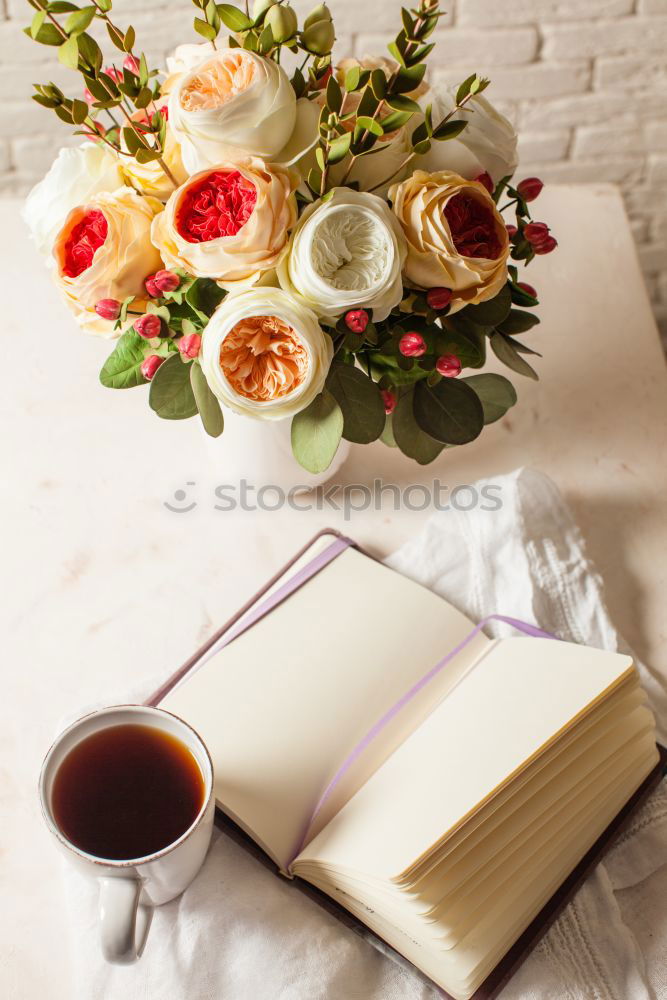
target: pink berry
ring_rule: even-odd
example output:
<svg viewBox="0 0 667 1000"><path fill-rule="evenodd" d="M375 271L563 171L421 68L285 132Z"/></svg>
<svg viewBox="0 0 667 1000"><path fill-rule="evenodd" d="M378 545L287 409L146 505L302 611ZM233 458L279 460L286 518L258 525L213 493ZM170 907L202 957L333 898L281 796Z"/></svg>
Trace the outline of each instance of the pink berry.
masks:
<svg viewBox="0 0 667 1000"><path fill-rule="evenodd" d="M516 188L521 197L527 202L535 200L541 192L544 186L542 181L536 177L529 177L520 182Z"/></svg>
<svg viewBox="0 0 667 1000"><path fill-rule="evenodd" d="M127 70L135 75L139 75L140 69L139 63L136 58L132 54L127 54L123 62L123 68Z"/></svg>
<svg viewBox="0 0 667 1000"><path fill-rule="evenodd" d="M524 229L524 236L533 247L537 246L549 237L549 228L544 222L529 222Z"/></svg>
<svg viewBox="0 0 667 1000"><path fill-rule="evenodd" d="M159 336L162 328L160 319L157 315L150 313L146 313L135 320L133 326L138 335L146 339L151 339Z"/></svg>
<svg viewBox="0 0 667 1000"><path fill-rule="evenodd" d="M402 355L406 357L419 357L425 354L427 349L426 344L422 336L416 332L408 332L401 337L399 341L399 350Z"/></svg>
<svg viewBox="0 0 667 1000"><path fill-rule="evenodd" d="M367 311L363 309L349 310L344 317L344 322L350 331L356 333L361 334L365 331L369 321L369 315Z"/></svg>
<svg viewBox="0 0 667 1000"><path fill-rule="evenodd" d="M445 377L456 377L460 374L462 367L460 359L455 354L444 354L437 359L436 365L436 369L439 374Z"/></svg>
<svg viewBox="0 0 667 1000"><path fill-rule="evenodd" d="M506 228L509 238L512 239L517 235L518 230L516 226L512 224L507 224Z"/></svg>
<svg viewBox="0 0 667 1000"><path fill-rule="evenodd" d="M156 272L151 281L161 293L173 291L179 287L181 279L174 273L168 270L163 269Z"/></svg>
<svg viewBox="0 0 667 1000"><path fill-rule="evenodd" d="M140 367L141 374L150 382L161 365L165 359L157 355L149 355L142 363Z"/></svg>
<svg viewBox="0 0 667 1000"><path fill-rule="evenodd" d="M492 179L488 172L485 171L473 179L477 182L481 184L491 195L494 190L494 184Z"/></svg>
<svg viewBox="0 0 667 1000"><path fill-rule="evenodd" d="M386 414L389 415L394 411L397 401L395 393L389 389L381 390L381 395L384 405Z"/></svg>
<svg viewBox="0 0 667 1000"><path fill-rule="evenodd" d="M193 359L199 355L201 344L201 335L196 333L188 335L182 337L177 343L178 348L181 354L184 358Z"/></svg>
<svg viewBox="0 0 667 1000"><path fill-rule="evenodd" d="M426 298L428 306L435 311L439 311L443 310L450 304L452 297L452 291L444 287L432 287L427 293Z"/></svg>
<svg viewBox="0 0 667 1000"><path fill-rule="evenodd" d="M533 245L534 252L538 255L542 255L550 253L556 248L558 244L555 238L549 235L546 239L537 245Z"/></svg>
<svg viewBox="0 0 667 1000"><path fill-rule="evenodd" d="M533 286L525 282L517 282L517 287L533 298L537 299L537 292Z"/></svg>
<svg viewBox="0 0 667 1000"><path fill-rule="evenodd" d="M161 294L155 280L156 275L150 275L145 279L144 284L147 292L150 298L159 298Z"/></svg>
<svg viewBox="0 0 667 1000"><path fill-rule="evenodd" d="M95 306L96 313L102 318L106 320L116 320L120 314L121 308L121 304L119 301L112 298L108 298L99 300Z"/></svg>

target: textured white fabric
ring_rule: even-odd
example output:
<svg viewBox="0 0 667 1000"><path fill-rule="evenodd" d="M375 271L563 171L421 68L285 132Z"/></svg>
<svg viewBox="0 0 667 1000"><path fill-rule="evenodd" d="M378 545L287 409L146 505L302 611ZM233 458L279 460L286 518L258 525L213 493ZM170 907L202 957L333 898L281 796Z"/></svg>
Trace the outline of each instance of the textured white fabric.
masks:
<svg viewBox="0 0 667 1000"><path fill-rule="evenodd" d="M105 966L95 946L96 922L95 887L66 869L77 1000L357 1000L431 1000L436 994L415 975L388 960L217 831L205 865L183 897L157 910L144 956L136 966L121 968ZM499 511L441 512L432 517L421 534L388 559L388 564L435 590L476 620L492 611L530 620L566 638L610 649L623 648L605 610L599 578L586 559L581 537L552 482L533 470L521 470L492 481L501 487L502 507ZM502 993L502 1000L662 1000L667 997L667 792L664 781ZM663 743L667 718L667 691L645 668L640 667L644 684L659 717Z"/></svg>

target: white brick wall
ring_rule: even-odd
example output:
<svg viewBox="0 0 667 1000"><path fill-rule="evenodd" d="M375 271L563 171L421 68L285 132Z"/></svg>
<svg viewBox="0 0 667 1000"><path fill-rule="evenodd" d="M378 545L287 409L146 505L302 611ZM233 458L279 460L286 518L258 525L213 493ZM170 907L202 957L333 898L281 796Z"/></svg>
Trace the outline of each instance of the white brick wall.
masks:
<svg viewBox="0 0 667 1000"><path fill-rule="evenodd" d="M656 313L667 336L667 59L667 0L448 0L446 13L434 38L438 43L431 58L431 74L445 82L457 82L473 70L492 77L489 97L514 119L520 132L521 174L537 174L547 181L613 181L622 186ZM52 115L28 101L32 82L50 79L66 84L73 77L55 63L53 50L30 43L19 29L30 21L31 9L25 0L0 0L0 91L4 99L0 109L0 192L21 192L42 175L68 133ZM148 54L159 61L178 42L197 39L191 26L194 9L188 0L115 0L114 10L121 25L131 19ZM399 0L329 0L337 25L340 53L380 52L399 26ZM292 0L301 13L313 6L317 0Z"/></svg>

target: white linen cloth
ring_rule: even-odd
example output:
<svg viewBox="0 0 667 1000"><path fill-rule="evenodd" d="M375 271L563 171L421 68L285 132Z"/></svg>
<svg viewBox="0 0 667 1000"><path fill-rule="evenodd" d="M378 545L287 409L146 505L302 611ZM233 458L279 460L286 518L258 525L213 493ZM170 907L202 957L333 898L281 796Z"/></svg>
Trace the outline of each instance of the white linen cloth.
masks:
<svg viewBox="0 0 667 1000"><path fill-rule="evenodd" d="M66 868L77 1000L373 1000L430 1000L438 994L415 974L389 960L216 830L209 855L200 873L182 897L156 910L145 954L134 967L114 967L104 964L97 946L96 887ZM532 621L562 637L609 649L624 648L605 610L600 579L586 559L582 539L554 484L535 470L520 470L492 481L501 486L502 510L442 511L431 517L423 531L386 561L389 565L437 591L476 621L493 611ZM502 1000L660 1000L667 997L667 784L662 783L501 994ZM642 680L659 720L661 741L666 742L667 691L641 664Z"/></svg>

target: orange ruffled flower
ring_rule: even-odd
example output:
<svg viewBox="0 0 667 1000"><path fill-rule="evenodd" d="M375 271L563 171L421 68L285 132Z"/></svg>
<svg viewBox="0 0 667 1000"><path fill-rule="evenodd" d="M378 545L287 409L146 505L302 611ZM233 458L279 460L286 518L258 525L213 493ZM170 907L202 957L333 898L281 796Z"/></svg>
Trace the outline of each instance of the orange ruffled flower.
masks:
<svg viewBox="0 0 667 1000"><path fill-rule="evenodd" d="M278 399L294 391L305 380L308 369L308 356L305 348L290 325L277 316L260 315L243 318L232 329L226 337L220 347L220 365L225 376L235 392L249 399L261 402Z"/></svg>

